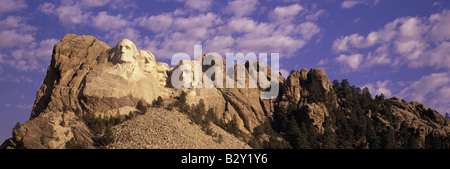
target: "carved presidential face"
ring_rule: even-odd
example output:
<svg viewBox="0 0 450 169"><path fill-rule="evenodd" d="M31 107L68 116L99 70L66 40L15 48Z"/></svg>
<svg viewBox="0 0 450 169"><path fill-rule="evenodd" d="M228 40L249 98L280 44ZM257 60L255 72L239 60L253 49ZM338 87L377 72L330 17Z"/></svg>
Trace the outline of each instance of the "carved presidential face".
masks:
<svg viewBox="0 0 450 169"><path fill-rule="evenodd" d="M153 72L155 69L156 63L154 55L147 51L140 51L140 66L141 68L144 72L153 73Z"/></svg>
<svg viewBox="0 0 450 169"><path fill-rule="evenodd" d="M159 80L159 84L162 86L165 86L166 85L167 77L168 79L167 71L169 70L169 66L166 63L158 62L156 68L157 66L157 79Z"/></svg>
<svg viewBox="0 0 450 169"><path fill-rule="evenodd" d="M118 43L116 47L117 49L116 56L119 62L122 63L131 63L135 62L135 57L134 57L137 53L137 49L134 43L131 41L127 39L123 39Z"/></svg>
<svg viewBox="0 0 450 169"><path fill-rule="evenodd" d="M193 81L192 74L192 69L191 71L192 66L193 65L189 66L191 61L185 61L185 63L181 65L182 66L178 68L181 70L182 70L181 77L183 78L179 80L182 80L184 82L183 86L189 86L189 84L192 84L192 79Z"/></svg>

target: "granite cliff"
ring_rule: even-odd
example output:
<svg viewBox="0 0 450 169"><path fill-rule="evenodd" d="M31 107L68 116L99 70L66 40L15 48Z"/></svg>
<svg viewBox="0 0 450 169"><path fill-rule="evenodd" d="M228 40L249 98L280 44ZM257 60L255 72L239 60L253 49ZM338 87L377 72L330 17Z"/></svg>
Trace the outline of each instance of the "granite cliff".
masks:
<svg viewBox="0 0 450 169"><path fill-rule="evenodd" d="M33 149L48 148L55 149L66 148L68 142L83 143L85 148L98 148L99 137L105 132L95 132L86 117L90 116L103 119L126 119L140 111L136 108L139 102L149 108L160 96L166 104L176 100L182 92L187 93L186 100L188 105L197 104L202 100L207 108L211 108L217 118L225 124L235 122L236 128L244 134L237 136L227 133L227 128L212 124L213 131L222 135L224 141L217 141L217 137L207 135L187 116L174 109L151 108L146 114L137 116L113 127L115 139L108 148L249 148L246 142L255 148L269 148L264 143L275 142L290 145L296 148L303 148L299 141L305 138L310 139L307 148L390 148L376 145L394 134L394 144L400 147L406 144L400 137L405 131L410 137L409 143L414 142L417 148L429 148L432 141L439 140L440 147L449 148L450 120L433 110L418 102L406 102L395 97L389 98L378 96L374 99L367 91L351 86L346 86L342 83L331 82L324 71L320 69L305 69L291 72L287 79L279 76L279 95L272 99L261 99L260 94L266 89L249 87L247 83L242 88L173 88L170 78L181 65L173 67L161 62L156 62L157 58L150 51L138 50L132 41L123 40L112 48L105 43L92 36L79 36L69 33L54 47L51 62L47 70L47 74L40 89L36 95L36 100L29 120L13 130L13 137L2 143L1 148L22 148ZM250 61L243 65L247 81L251 73L249 64L265 64L263 63ZM267 72L261 76L271 79L272 69L267 65ZM285 126L293 126L303 130L292 135L292 128ZM225 59L223 65L224 78L211 80L226 81ZM204 65L199 73L205 74L209 67ZM206 56L202 56L191 62L202 61ZM351 136L343 138L344 131L349 132ZM310 130L315 134L300 136ZM266 124L270 124L268 129L261 131ZM193 78L191 82L193 86L198 82ZM382 141L371 141L372 136ZM237 69L237 64L230 68ZM296 122L285 122L290 119Z"/></svg>

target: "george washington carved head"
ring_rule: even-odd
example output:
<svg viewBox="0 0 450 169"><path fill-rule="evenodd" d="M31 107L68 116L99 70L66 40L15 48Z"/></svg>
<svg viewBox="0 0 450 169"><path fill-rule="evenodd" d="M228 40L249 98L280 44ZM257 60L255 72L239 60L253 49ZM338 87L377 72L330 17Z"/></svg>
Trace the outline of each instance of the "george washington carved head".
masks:
<svg viewBox="0 0 450 169"><path fill-rule="evenodd" d="M136 46L131 40L127 39L123 39L117 44L116 48L117 50L114 56L114 60L121 64L124 63L132 63L136 62L136 58L135 56L139 54Z"/></svg>

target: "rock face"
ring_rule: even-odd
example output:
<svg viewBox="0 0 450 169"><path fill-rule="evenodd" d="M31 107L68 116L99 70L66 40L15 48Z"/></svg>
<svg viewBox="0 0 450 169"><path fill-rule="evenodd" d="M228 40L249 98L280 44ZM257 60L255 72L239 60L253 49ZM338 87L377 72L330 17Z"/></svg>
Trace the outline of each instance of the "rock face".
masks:
<svg viewBox="0 0 450 169"><path fill-rule="evenodd" d="M14 131L15 135L12 139L17 144L19 148L63 148L66 141L73 137L76 139L90 138L89 134L85 137L82 133L90 133L88 129L84 123L76 119L74 113L76 109L81 107L79 99L80 95L80 91L83 87L83 83L87 74L97 63L97 57L105 53L109 46L103 42L99 41L94 37L90 36L86 36L66 35L59 44L55 45L51 62L42 86L37 93L36 100L29 121L25 122L19 129ZM64 114L66 126L61 126L62 116ZM73 135L75 130L80 131L77 135Z"/></svg>
<svg viewBox="0 0 450 169"><path fill-rule="evenodd" d="M88 145L93 146L93 134L82 119L75 115L76 112L83 114L91 114L102 117L108 117L120 115L127 115L131 112L136 111L135 106L140 99L147 105L159 96L168 99L179 95L180 91L186 91L188 95L188 104L197 104L201 98L205 101L206 106L214 109L219 118L224 118L225 122L231 121L234 115L238 116L239 128L248 134L256 125L251 123L258 123L258 120L249 122L253 119L243 119L250 110L242 111L229 106L230 111L227 110L227 103L221 91L215 88L208 88L176 89L170 87L170 80L167 75L175 68L170 68L167 64L158 62L150 51L138 50L132 41L124 39L113 48L91 36L79 36L70 34L65 36L54 48L51 64L48 69L47 75L41 88L37 93L36 101L29 120L14 131L15 136L5 142L3 147L18 148L64 148L66 142L73 138L78 141L83 141L89 143ZM65 126L61 125L64 117ZM259 121L266 120L259 117ZM244 121L247 124L245 128Z"/></svg>
<svg viewBox="0 0 450 169"><path fill-rule="evenodd" d="M153 55L147 51L138 51L133 43L129 40L121 41L115 48L111 48L105 43L91 36L80 36L68 34L54 47L52 59L43 84L37 94L36 100L29 121L22 124L20 128L14 131L15 135L9 142L13 143L19 148L64 148L66 142L72 138L92 143L92 134L84 122L74 115L78 111L83 114L93 113L98 116L110 116L119 114L127 114L131 111L135 111L136 103L140 100L149 102L161 95L168 96L168 92L161 88L156 76L157 72L155 67L156 63ZM65 126L60 125L63 118ZM126 52L125 48L132 49Z"/></svg>
<svg viewBox="0 0 450 169"><path fill-rule="evenodd" d="M433 139L436 137L443 137L450 138L450 121L437 112L420 103L416 101L413 101L409 103L403 101L395 97L394 98L389 99L394 105L392 111L393 119L393 123L385 123L386 125L391 127L395 130L399 130L403 127L408 126L417 136L420 149L426 147L425 143L427 139Z"/></svg>
<svg viewBox="0 0 450 169"><path fill-rule="evenodd" d="M55 45L50 66L48 67L47 74L44 80L44 82L37 94L36 99L30 119L32 119L40 115L41 113L58 111L62 111L64 107L71 107L75 108L80 106L76 100L78 100L79 93L87 74L94 67L98 64L97 59L100 55L105 55L106 50L110 48L106 43L102 42L91 36L78 36L69 34L63 37L63 38L59 44Z"/></svg>
<svg viewBox="0 0 450 169"><path fill-rule="evenodd" d="M249 76L250 72L249 67L249 62L247 62L246 65L242 65L245 67L244 72L246 81L244 88L238 88L237 85L238 85L237 74L233 80L236 87L232 88L221 88L220 90L226 102L226 110L224 114L224 119L231 120L235 115L238 119L239 128L246 133L252 133L254 128L260 124L270 120L272 116L273 111L273 106L275 99L261 99L261 92L265 90L258 84L256 89L249 86ZM267 64L268 70L266 75L264 75L265 78L270 79L271 69ZM234 66L234 71L238 67ZM264 64L259 62L256 64Z"/></svg>
<svg viewBox="0 0 450 169"><path fill-rule="evenodd" d="M326 74L323 70L319 69L314 69L308 70L304 68L299 71L294 72L288 76L281 98L281 104L287 108L290 104L297 105L297 109L301 110L304 121L311 122L314 127L315 127L320 134L324 132L323 122L324 123L326 117L329 116L328 111L326 107L323 103L312 102L307 99L311 97L311 91L318 90L313 92L326 93L333 91L332 85ZM335 100L334 102L335 106L337 104Z"/></svg>
<svg viewBox="0 0 450 169"><path fill-rule="evenodd" d="M251 139L257 127L268 122L277 123L274 118L278 107L289 107L295 112L294 116L303 123L309 124L320 134L326 133L327 119L336 118L336 110L346 111L343 118L350 121L354 116L354 110L343 103L346 98L338 98L332 84L323 69L303 69L291 73L287 79L276 75L268 65L255 61L249 61L242 65L229 65L229 70L242 70L245 83L241 86L238 74L232 74L227 71L225 58L219 58L213 62L222 66L201 65L196 72L191 68L184 70L182 63L171 68L166 63L156 62L157 58L150 51L138 50L132 41L124 39L112 48L105 43L91 36L79 36L68 33L54 48L50 65L42 85L36 96L36 100L29 120L13 131L13 137L5 141L0 148L25 148L29 149L42 148L65 148L66 142L73 139L77 142L87 143L88 148L95 148L95 141L99 137L88 126L88 122L82 118L85 114L104 118L129 115L129 113L137 111L136 106L140 100L147 106L160 96L165 100L173 100L183 91L187 93L187 101L189 105L198 104L202 98L207 108L212 108L217 117L226 123L236 119L237 128L244 133L243 139ZM219 143L217 139L207 135L195 124L191 124L187 116L176 111L152 108L148 113L114 127L115 141L108 148L250 148L246 144L213 124L213 130L223 136L223 142ZM390 103L389 111L392 117L369 111L363 113L370 118L382 122L384 126L398 132L406 126L416 134L419 142L419 147L426 148L425 143L436 138L448 138L450 131L450 120L424 105L417 102L406 103L395 97L390 99L384 99ZM270 99L261 99L261 94L272 88L265 88L268 82L257 83L256 88L250 86L250 77L256 76L268 80L278 77L279 95ZM195 88L174 88L174 78L191 80L184 83L189 83ZM253 74L251 65L260 65L266 71ZM207 82L223 83L223 88L205 87ZM223 76L203 76L211 73L211 68L223 72ZM202 63L207 57L202 55L190 63L191 67L196 62ZM357 144L362 145L367 144L366 137L360 137ZM227 80L235 83L233 88L225 88ZM207 78L195 79L195 73ZM331 132L337 132L339 128L331 128Z"/></svg>

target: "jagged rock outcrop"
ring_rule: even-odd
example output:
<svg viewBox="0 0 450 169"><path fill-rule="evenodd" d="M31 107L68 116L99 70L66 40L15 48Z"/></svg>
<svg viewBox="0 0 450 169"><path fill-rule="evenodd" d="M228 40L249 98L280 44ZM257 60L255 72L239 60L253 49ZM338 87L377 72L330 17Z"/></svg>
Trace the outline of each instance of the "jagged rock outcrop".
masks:
<svg viewBox="0 0 450 169"><path fill-rule="evenodd" d="M240 129L249 135L251 130L256 127L259 121L264 121L266 117L260 117L256 120L248 118L247 114L255 114L252 109L240 110L245 108L235 105L243 100L230 99L232 104L228 104L221 91L215 88L207 88L175 89L170 87L170 79L168 75L174 68L170 68L167 64L157 62L153 54L148 51L139 51L131 41L125 40L119 42L117 46L113 48L91 36L79 36L70 34L63 37L59 44L55 45L51 63L48 69L47 75L41 88L38 92L34 107L29 120L18 129L14 131L17 136L8 140L10 147L21 148L64 148L66 142L72 138L86 142L91 146L93 134L89 130L84 121L77 116L71 116L77 112L83 115L92 114L96 116L105 117L124 115L134 112L137 103L140 99L147 105L159 96L168 99L178 96L182 90L188 93L188 104L197 104L201 98L205 101L206 107L212 107L219 118L223 118L227 122L232 120L236 114ZM60 125L64 115L65 127ZM66 128L61 136L61 127ZM260 107L257 114L264 112ZM82 135L89 132L90 136ZM246 107L252 104L246 103ZM33 134L27 131L34 131ZM34 142L27 141L32 139Z"/></svg>
<svg viewBox="0 0 450 169"><path fill-rule="evenodd" d="M70 34L65 36L64 36L60 43L56 44L53 51L51 62L48 68L46 77L45 78L43 84L37 94L36 99L30 118L30 120L40 115L41 113L59 111L63 111L64 107L69 108L81 107L77 102L80 88L83 88L82 83L87 74L97 63L97 58L106 52L106 50L110 48L107 44L91 36L78 36Z"/></svg>
<svg viewBox="0 0 450 169"><path fill-rule="evenodd" d="M281 105L287 107L291 104L297 105L297 109L300 110L302 118L305 122L311 123L316 128L319 133L323 133L324 131L323 123L325 122L325 118L330 115L329 114L328 110L324 103L318 102L311 102L311 92L326 94L330 91L332 96L334 94L332 85L326 74L323 70L312 68L310 71L304 68L299 71L292 72L288 77L285 84L281 98ZM333 104L337 105L336 99L335 101L334 99Z"/></svg>
<svg viewBox="0 0 450 169"><path fill-rule="evenodd" d="M66 35L59 44L55 45L51 62L47 70L47 74L41 87L36 96L36 100L31 113L30 120L22 124L20 128L14 131L15 135L12 139L20 148L63 148L66 141L73 137L77 138L91 138L85 136L81 133L91 133L89 132L76 132L77 134L73 135L74 127L78 131L84 131L88 130L85 124L74 117L75 110L80 107L79 96L84 78L91 68L97 64L96 58L103 54L109 47L106 43L102 42L91 36L86 36ZM60 125L64 113L64 119L66 126Z"/></svg>
<svg viewBox="0 0 450 169"><path fill-rule="evenodd" d="M270 120L274 110L273 107L275 99L261 99L261 92L265 90L257 83L255 88L249 86L249 82L250 64L260 68L266 68L265 74L261 75L270 81L272 74L271 76L272 69L265 63L249 61L243 65L243 74L245 78L245 84L242 88L238 86L238 76L236 71L233 79L230 78L231 74L227 74L226 67L226 60L221 57L222 67L219 66L215 67L215 61L210 65L204 65L202 64L206 56L205 55L197 57L194 61L189 61L191 67L184 71L191 74L190 79L191 86L195 86L200 82L194 78L194 69L198 67L198 71L202 77L207 78L212 81L216 80L224 85L222 88L209 88L204 86L197 88L187 89L188 97L188 103L193 104L199 103L200 98L204 100L207 107L214 107L217 117L224 119L226 123L230 121L236 116L238 128L249 136L255 127L262 123ZM213 75L211 80L204 74L211 69L217 69L223 73L221 80L215 79L216 75ZM230 88L226 87L227 80L234 82L234 87ZM182 68L181 63L175 67L171 70ZM279 76L279 83L284 81L283 77ZM237 70L238 65L235 65L230 69ZM195 67L194 63L200 63L200 66ZM170 72L171 76L174 72ZM207 79L203 79L204 82ZM184 75L183 73L180 77Z"/></svg>
<svg viewBox="0 0 450 169"><path fill-rule="evenodd" d="M200 65L197 72L193 68L195 63L202 63L207 55L197 57L195 61L189 61L190 68L180 64L171 68L166 63L156 62L156 58L150 51L138 50L132 41L124 39L112 48L105 43L91 36L79 36L68 33L54 48L50 65L42 85L36 96L36 100L29 120L13 131L13 137L5 141L0 148L65 148L66 143L73 139L79 143L86 143L87 148L94 148L99 135L89 128L84 116L91 115L105 119L118 116L123 118L133 112L137 112L136 105L141 100L145 107L160 96L168 102L173 101L183 91L187 93L186 100L188 105L197 104L203 100L207 109L212 107L217 117L226 123L236 119L237 128L244 133L243 138L248 140L254 137L255 129L262 124L277 123L274 117L278 107L290 107L297 122L307 124L320 134L343 131L342 126L330 120L339 120L355 122L356 111L374 121L380 122L384 125L369 128L377 128L376 134L384 135L384 130L391 129L398 133L406 129L417 136L420 148L427 148L428 141L450 137L450 120L433 110L418 102L407 103L397 98L381 99L387 103L373 102L372 107L355 109L346 102L347 97L338 98L335 89L324 71L320 69L304 69L292 72L286 80L264 63L256 61L248 61L244 64L230 66L227 72L225 58L219 58L212 63L222 62L222 66ZM148 113L114 127L116 139L109 148L250 148L245 144L213 124L213 130L225 136L224 143L219 143L211 137L205 135L198 125L190 124L189 118L179 112L152 108ZM262 99L261 94L274 89L268 85L273 78L278 78L279 94L269 99ZM367 135L359 133L351 143L352 147L367 148L370 141ZM191 79L182 83L190 83L193 88L174 88L174 76L179 79ZM223 76L202 76L211 73L211 68L223 72ZM207 87L205 82L223 83L223 88ZM263 78L254 86L250 86L251 77ZM226 88L226 81L234 81L234 87ZM284 140L283 133L279 133L275 140ZM242 70L243 76L233 73L233 70ZM270 141L270 136L264 133L265 141ZM195 79L194 73L198 73L203 78ZM252 74L255 67L262 71ZM237 79L244 77L244 84ZM383 108L383 111L371 112Z"/></svg>
<svg viewBox="0 0 450 169"><path fill-rule="evenodd" d="M105 43L91 36L80 36L68 34L54 47L52 58L43 84L37 94L36 100L29 121L25 122L20 128L14 131L15 136L10 140L21 148L64 148L66 142L72 138L76 140L82 140L88 143L92 143L92 135L85 123L76 116L74 112L85 114L92 113L98 116L110 116L118 114L127 114L131 111L135 111L136 104L140 99L149 102L161 95L166 95L170 93L160 89L159 79L155 77L157 71L152 72L155 68L146 64L156 65L154 58L150 52L138 51L131 41L120 43L115 48L111 48ZM127 47L132 49L128 51L122 50ZM64 121L64 127L60 124Z"/></svg>
<svg viewBox="0 0 450 169"><path fill-rule="evenodd" d="M238 64L231 68L236 71L233 79L235 86L234 88L221 88L220 90L223 96L226 101L227 109L225 112L226 119L230 119L236 115L239 120L240 127L244 132L248 133L252 133L254 128L263 123L271 120L274 109L273 109L276 98L272 99L261 99L261 93L269 89L261 87L269 84L260 84L264 81L260 81L260 77L266 78L264 79L268 81L272 78L272 74L273 70L265 63L257 61L249 61L243 66L244 70L245 83L242 89L237 86L239 82L237 73L238 71ZM258 80L256 84L256 88L250 86L250 73L252 68L259 69L265 69L267 70L258 72L254 75L258 77ZM284 80L282 76L277 76L279 85L281 86ZM229 76L225 77L229 79ZM277 74L279 73L275 72Z"/></svg>
<svg viewBox="0 0 450 169"><path fill-rule="evenodd" d="M414 134L416 134L418 139L419 147L423 148L426 147L425 143L427 139L434 139L438 137L450 138L450 120L444 117L439 113L416 101L408 102L403 101L394 96L393 98L389 99L393 104L392 111L393 118L393 122L391 123L384 121L386 125L391 127L395 130L400 130L404 127L412 130Z"/></svg>

